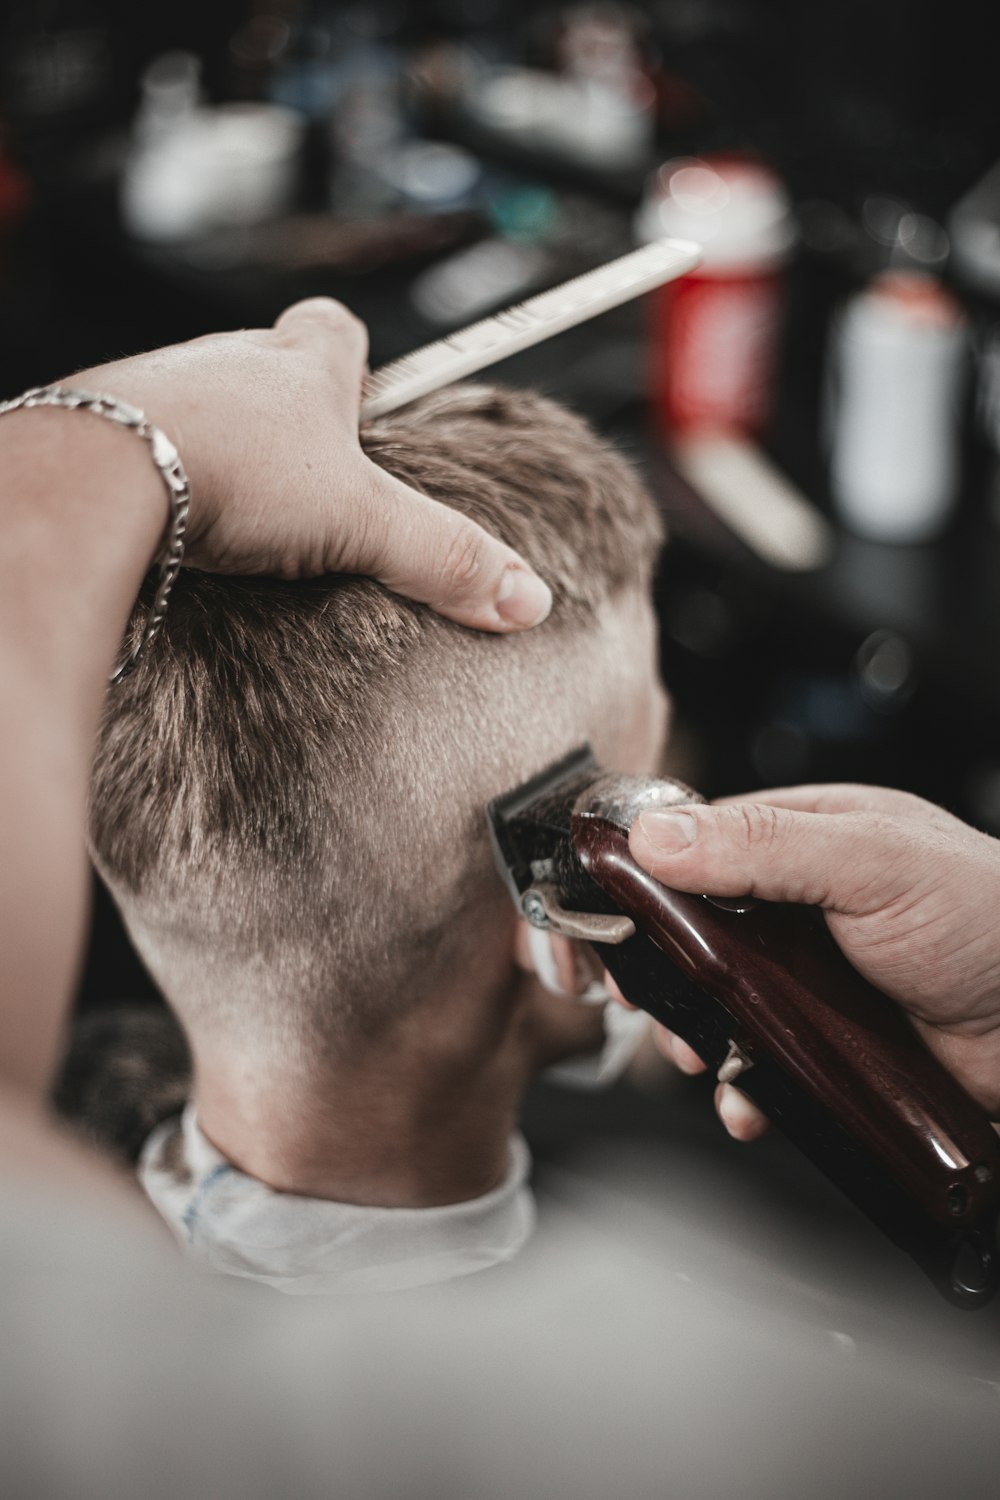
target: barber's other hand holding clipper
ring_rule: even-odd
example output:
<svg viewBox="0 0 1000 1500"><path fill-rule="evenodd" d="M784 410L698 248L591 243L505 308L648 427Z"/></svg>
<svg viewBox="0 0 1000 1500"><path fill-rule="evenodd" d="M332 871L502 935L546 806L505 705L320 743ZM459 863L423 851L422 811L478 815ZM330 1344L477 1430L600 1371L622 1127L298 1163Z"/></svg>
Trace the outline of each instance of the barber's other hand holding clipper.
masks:
<svg viewBox="0 0 1000 1500"><path fill-rule="evenodd" d="M722 896L752 895L765 900L815 905L822 908L832 935L850 961L868 980L903 1006L926 1044L994 1121L1000 1119L1000 843L921 798L885 788L851 785L818 785L768 790L713 805L691 804L675 812L644 812L631 828L630 850L637 863L670 888ZM741 1141L755 1138L767 1127L763 1115L728 1083L716 1091L716 1107L729 1133ZM684 1072L700 1072L705 1065L681 1039L659 1028L662 1048Z"/></svg>
<svg viewBox="0 0 1000 1500"><path fill-rule="evenodd" d="M337 301L319 296L295 304L282 313L273 327L210 335L74 375L73 385L112 395L138 407L172 439L182 456L191 481L192 504L185 563L212 572L304 577L331 572L363 573L465 625L498 632L539 624L551 607L550 590L515 552L459 512L438 503L380 469L363 454L357 435L368 339L365 326Z"/></svg>

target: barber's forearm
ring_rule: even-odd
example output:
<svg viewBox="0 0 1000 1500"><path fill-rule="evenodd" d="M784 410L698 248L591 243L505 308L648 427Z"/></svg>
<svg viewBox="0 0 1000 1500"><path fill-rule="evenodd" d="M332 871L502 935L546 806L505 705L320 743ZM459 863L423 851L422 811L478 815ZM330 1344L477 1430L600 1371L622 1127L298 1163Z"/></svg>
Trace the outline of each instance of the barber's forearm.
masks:
<svg viewBox="0 0 1000 1500"><path fill-rule="evenodd" d="M131 604L163 532L167 514L165 490L142 441L90 413L37 409L0 417L0 498L5 542L0 557L0 695L7 727L0 743L0 825L4 829L0 884L0 1066L4 1079L38 1094L48 1083L73 986L84 932L87 881L82 832L93 741L102 699Z"/></svg>

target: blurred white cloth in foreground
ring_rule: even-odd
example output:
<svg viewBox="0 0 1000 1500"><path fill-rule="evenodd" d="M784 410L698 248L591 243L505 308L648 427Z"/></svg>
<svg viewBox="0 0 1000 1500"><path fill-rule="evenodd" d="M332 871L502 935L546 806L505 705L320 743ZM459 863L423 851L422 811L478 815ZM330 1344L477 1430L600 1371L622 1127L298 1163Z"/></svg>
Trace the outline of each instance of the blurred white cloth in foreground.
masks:
<svg viewBox="0 0 1000 1500"><path fill-rule="evenodd" d="M779 1246L769 1262L743 1248L742 1204L733 1212L728 1238L718 1233L726 1202L703 1215L693 1182L664 1176L662 1155L611 1152L594 1176L551 1175L539 1233L515 1263L484 1276L393 1297L324 1301L273 1298L250 1284L200 1277L116 1206L8 1181L0 1217L0 1320L5 1348L0 1370L0 1462L5 1500L161 1500L273 1500L405 1494L410 1499L647 1500L713 1500L732 1493L744 1500L939 1500L942 1494L993 1500L1000 1463L1000 1386L961 1357L961 1328L970 1318L929 1301L928 1329L903 1324L890 1306L880 1319L836 1289L790 1284ZM957 1318L955 1338L927 1338Z"/></svg>

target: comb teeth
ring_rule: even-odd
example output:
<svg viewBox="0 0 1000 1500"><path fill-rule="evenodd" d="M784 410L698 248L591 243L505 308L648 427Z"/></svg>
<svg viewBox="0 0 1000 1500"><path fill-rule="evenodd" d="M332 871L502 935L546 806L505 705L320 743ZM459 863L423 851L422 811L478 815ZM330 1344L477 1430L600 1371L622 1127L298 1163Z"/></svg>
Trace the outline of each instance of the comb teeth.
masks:
<svg viewBox="0 0 1000 1500"><path fill-rule="evenodd" d="M495 321L499 323L504 327L517 331L525 327L533 326L536 320L537 315L533 314L528 304L517 304L496 315Z"/></svg>
<svg viewBox="0 0 1000 1500"><path fill-rule="evenodd" d="M365 407L364 416L370 415L367 409L375 396L393 389L401 379L420 374L422 370L434 368L440 355L446 348L445 341L441 340L402 357L382 367L367 378L365 384Z"/></svg>
<svg viewBox="0 0 1000 1500"><path fill-rule="evenodd" d="M365 420L393 411L425 394L471 374L689 271L701 260L700 247L684 240L656 241L505 310L466 327L379 368L365 382L361 416Z"/></svg>

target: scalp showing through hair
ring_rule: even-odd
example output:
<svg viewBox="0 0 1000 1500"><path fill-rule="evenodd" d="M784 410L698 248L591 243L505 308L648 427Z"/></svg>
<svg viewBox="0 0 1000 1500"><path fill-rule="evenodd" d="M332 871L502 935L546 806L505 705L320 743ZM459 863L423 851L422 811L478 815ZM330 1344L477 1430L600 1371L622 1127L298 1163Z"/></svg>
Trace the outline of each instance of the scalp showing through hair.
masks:
<svg viewBox="0 0 1000 1500"><path fill-rule="evenodd" d="M135 673L107 696L92 784L91 834L95 858L148 965L185 1020L262 1026L273 1044L330 1043L373 1030L419 998L468 945L468 927L500 898L483 831L482 804L601 726L629 669L628 653L613 649L603 623L614 600L645 597L661 532L654 505L628 464L573 414L531 393L460 385L368 425L361 437L369 457L397 477L471 517L520 551L553 588L550 622L521 636L492 637L467 631L365 579L337 576L294 582L181 573L160 638Z"/></svg>

